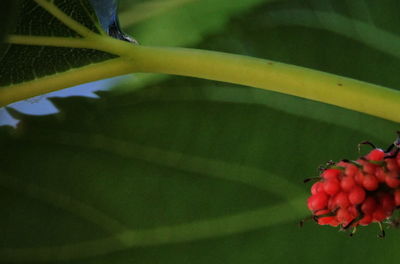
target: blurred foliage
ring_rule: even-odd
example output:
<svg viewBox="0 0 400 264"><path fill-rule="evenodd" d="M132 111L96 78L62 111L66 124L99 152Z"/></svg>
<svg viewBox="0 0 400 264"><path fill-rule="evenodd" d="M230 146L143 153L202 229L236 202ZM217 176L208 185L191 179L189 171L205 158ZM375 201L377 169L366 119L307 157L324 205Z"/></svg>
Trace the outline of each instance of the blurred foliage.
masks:
<svg viewBox="0 0 400 264"><path fill-rule="evenodd" d="M399 231L392 228L384 241L376 239L378 226L362 227L353 239L331 227L321 227L309 221L301 230L296 223L307 215L305 200L309 186L301 184L303 179L317 175L316 168L327 161L358 157L356 145L363 140L370 140L384 148L394 139L398 124L331 106L276 93L204 80L177 77L161 80L142 80L142 89L128 93L101 93L101 99L74 98L52 100L61 110L61 114L45 117L33 117L11 112L23 120L16 131L0 127L0 187L0 201L4 216L1 220L0 262L95 263L316 263L374 263L378 260L385 263L396 263ZM163 16L175 21L175 25L186 24L179 28L165 25L162 29L164 39L178 32L182 35L197 34L195 40L176 44L248 55L304 66L396 88L400 83L397 73L400 62L393 54L364 43L364 34L357 35L354 24L349 24L345 32L353 32L351 37L338 31L332 16L317 17L314 25L298 24L299 17L277 19L277 14L299 14L298 10L307 11L307 17L325 12L346 17L350 21L363 21L371 29L398 34L400 21L395 11L396 1L357 1L299 0L271 2L241 1L242 5L230 14L215 12L215 20L221 14L219 26L193 33L193 29L210 18L206 15L196 16L196 11L212 10L209 1L197 1L160 12L128 29L140 42L144 39L157 41L159 30L150 31L147 23L162 26ZM126 0L121 7L127 13L130 6ZM133 76L124 85L131 85L137 77ZM196 3L196 9L188 6Z"/></svg>

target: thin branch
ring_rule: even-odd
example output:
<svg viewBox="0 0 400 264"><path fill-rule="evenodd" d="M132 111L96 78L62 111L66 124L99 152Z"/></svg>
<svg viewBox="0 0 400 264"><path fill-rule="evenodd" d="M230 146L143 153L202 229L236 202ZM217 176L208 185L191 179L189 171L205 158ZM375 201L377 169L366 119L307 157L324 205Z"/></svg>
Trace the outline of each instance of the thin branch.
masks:
<svg viewBox="0 0 400 264"><path fill-rule="evenodd" d="M118 55L125 58L131 58L135 63L137 72L170 74L208 79L249 86L296 96L337 106L393 121L400 122L400 118L398 114L400 107L400 91L332 74L297 66L245 56L202 50L179 48L150 47L133 45L110 38L103 38L95 42L96 49Z"/></svg>
<svg viewBox="0 0 400 264"><path fill-rule="evenodd" d="M44 94L77 85L103 79L131 73L135 70L135 65L131 62L121 58L117 59L114 59L99 63L93 64L79 68L74 69L64 72L47 76L41 78L26 82L3 87L0 90L0 107L5 106L11 103L30 98L39 95Z"/></svg>
<svg viewBox="0 0 400 264"><path fill-rule="evenodd" d="M101 35L95 35L89 39L91 48L117 55L124 59L110 61L89 66L33 81L0 89L0 106L37 95L83 83L125 74L132 72L159 73L194 77L244 85L296 96L337 106L375 116L396 122L400 122L400 116L397 114L400 108L400 91L352 79L297 66L244 56L210 51L180 48L165 48L140 46Z"/></svg>
<svg viewBox="0 0 400 264"><path fill-rule="evenodd" d="M60 37L35 36L13 35L9 35L5 42L11 44L25 45L44 46L62 47L79 48L91 48L93 45L92 41L88 40L84 38Z"/></svg>

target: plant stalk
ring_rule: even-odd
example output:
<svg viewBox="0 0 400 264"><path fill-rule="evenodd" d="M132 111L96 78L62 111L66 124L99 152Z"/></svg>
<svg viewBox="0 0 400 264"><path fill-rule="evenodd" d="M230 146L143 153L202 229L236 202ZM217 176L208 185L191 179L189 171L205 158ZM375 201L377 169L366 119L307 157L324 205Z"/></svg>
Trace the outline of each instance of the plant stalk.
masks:
<svg viewBox="0 0 400 264"><path fill-rule="evenodd" d="M118 50L112 50L116 45L107 44L108 39L103 43L99 41L99 49L113 53L125 58L131 58L136 72L169 74L194 77L219 81L243 85L291 95L329 104L375 116L396 122L400 122L400 91L345 77L297 66L251 57L211 51L181 48L134 46L122 42Z"/></svg>
<svg viewBox="0 0 400 264"><path fill-rule="evenodd" d="M400 122L400 91L340 76L306 68L277 62L250 57L219 52L194 49L140 46L101 35L93 35L86 37L82 43L82 48L89 47L117 55L121 58L92 65L20 84L0 88L0 107L16 101L79 84L129 73L154 73L169 74L207 79L243 85L291 95L337 106L393 121ZM40 39L35 39L34 45L55 45L44 38L41 44ZM73 48L79 48L80 43L76 41ZM30 44L24 41L24 45Z"/></svg>

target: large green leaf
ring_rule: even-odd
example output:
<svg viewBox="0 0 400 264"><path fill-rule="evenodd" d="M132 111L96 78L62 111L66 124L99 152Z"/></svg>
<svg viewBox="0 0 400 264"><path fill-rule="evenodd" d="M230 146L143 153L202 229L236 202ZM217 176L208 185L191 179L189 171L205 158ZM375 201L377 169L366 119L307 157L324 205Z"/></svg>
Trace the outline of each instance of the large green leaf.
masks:
<svg viewBox="0 0 400 264"><path fill-rule="evenodd" d="M29 81L46 76L57 74L93 63L102 61L116 57L109 54L89 49L69 48L57 47L21 45L9 44L6 52L0 59L0 86L5 86ZM18 18L15 29L8 33L23 36L42 36L57 37L78 38L82 37L77 32L68 27L32 0L22 0L18 2ZM64 12L83 25L94 32L98 32L97 19L92 8L87 0L57 0L53 3ZM3 29L6 25L1 26Z"/></svg>
<svg viewBox="0 0 400 264"><path fill-rule="evenodd" d="M1 218L0 262L95 263L319 263L377 263L396 263L399 231L392 228L383 242L376 238L378 226L362 227L353 239L333 228L316 226L312 221L300 229L296 223L307 215L305 198L308 186L301 184L304 178L315 176L317 166L331 159L354 158L358 155L356 146L360 141L370 140L383 148L393 140L398 124L331 106L265 91L227 84L187 78L173 78L130 94L101 93L101 100L77 98L52 100L62 111L57 115L49 117L31 117L12 112L23 120L17 130L0 128L0 199L5 217ZM327 28L281 25L270 13L291 9L313 10L328 7L328 0L323 7L308 6L317 1L287 1L273 5L267 3L254 9L245 16L232 19L221 33L204 38L199 47L233 52L278 60L336 73L397 88L400 81L395 73L399 65L398 59L358 40L348 38ZM378 26L389 17L377 16L391 5L383 5L370 13ZM335 1L335 8L344 15L346 1ZM346 17L362 19L352 11ZM387 30L400 24L392 21Z"/></svg>
<svg viewBox="0 0 400 264"><path fill-rule="evenodd" d="M345 243L348 251L359 252L360 242L373 254L389 255L391 248L386 245L376 243L375 228L362 228L359 236L351 239L332 228L321 228L310 223L303 229L297 228L297 221L306 216L305 197L306 186L301 185L302 179L316 174L316 166L330 159L356 156L356 145L361 139L370 138L379 143L389 140L392 135L378 138L329 122L319 121L254 104L219 102L199 100L150 100L141 94L119 97L103 96L100 101L89 99L59 99L53 101L63 112L56 116L36 118L22 116L22 125L15 133L2 128L0 137L2 149L1 172L2 199L6 217L1 220L3 229L0 259L6 262L55 262L69 260L78 263L118 262L213 263L226 262L241 263L245 262L262 263L268 260L290 263L294 254L303 261L338 259L337 252ZM365 131L373 128L375 119L359 115ZM367 261L371 258L362 253L345 257L353 261ZM397 125L387 122L381 128L387 133ZM388 240L395 244L397 232L393 230L389 234ZM309 253L315 246L319 246L319 253ZM282 254L281 250L293 251L293 254ZM183 92L187 85L180 86Z"/></svg>

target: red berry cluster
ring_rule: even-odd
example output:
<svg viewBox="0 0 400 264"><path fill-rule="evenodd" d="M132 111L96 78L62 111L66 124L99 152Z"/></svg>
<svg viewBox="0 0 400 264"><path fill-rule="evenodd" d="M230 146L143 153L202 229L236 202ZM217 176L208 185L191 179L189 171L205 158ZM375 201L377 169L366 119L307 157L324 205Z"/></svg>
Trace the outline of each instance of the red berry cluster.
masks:
<svg viewBox="0 0 400 264"><path fill-rule="evenodd" d="M348 160L343 160L337 163L330 162L323 170L317 182L314 183L311 188L311 195L308 199L307 205L312 212L314 220L320 225L341 226L342 230L351 227L364 226L374 222L379 223L392 216L393 212L400 203L400 156L399 152L400 144L400 140L398 139L391 145L386 152L377 148L372 144L368 142L363 142L374 147L368 154L354 161Z"/></svg>

